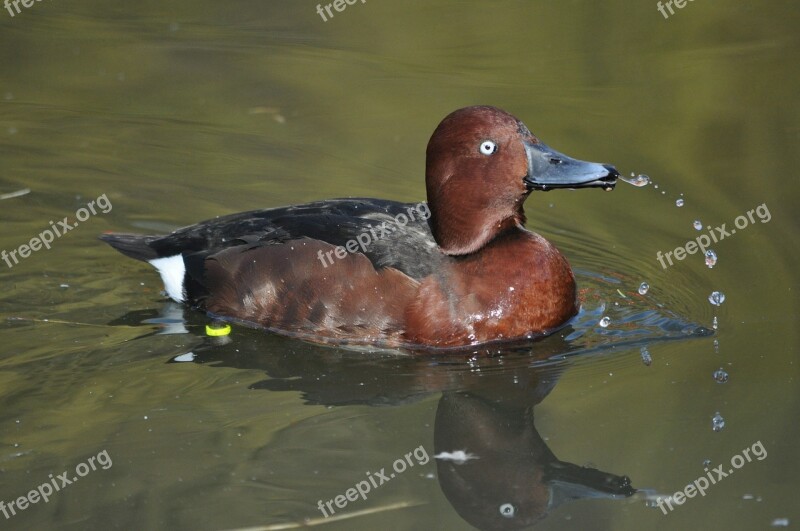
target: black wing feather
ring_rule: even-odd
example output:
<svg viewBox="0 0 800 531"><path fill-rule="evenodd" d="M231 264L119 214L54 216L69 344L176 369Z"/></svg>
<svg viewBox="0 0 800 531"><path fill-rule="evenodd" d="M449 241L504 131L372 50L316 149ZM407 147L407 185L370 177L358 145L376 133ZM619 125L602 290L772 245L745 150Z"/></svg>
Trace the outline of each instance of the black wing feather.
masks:
<svg viewBox="0 0 800 531"><path fill-rule="evenodd" d="M125 255L136 259L147 260L179 254L196 256L190 261L196 265L205 257L230 247L244 244L257 245L272 245L303 237L324 241L336 246L343 246L363 233L370 233L370 242L364 253L377 268L393 267L416 279L422 278L432 273L442 257L427 222L416 209L416 205L376 199L356 198L327 200L300 205L244 212L216 218L177 230L166 236L146 236L123 234L108 234L100 237ZM412 210L415 218L402 227L395 221L400 213L408 217ZM376 239L371 237L373 233L383 237Z"/></svg>

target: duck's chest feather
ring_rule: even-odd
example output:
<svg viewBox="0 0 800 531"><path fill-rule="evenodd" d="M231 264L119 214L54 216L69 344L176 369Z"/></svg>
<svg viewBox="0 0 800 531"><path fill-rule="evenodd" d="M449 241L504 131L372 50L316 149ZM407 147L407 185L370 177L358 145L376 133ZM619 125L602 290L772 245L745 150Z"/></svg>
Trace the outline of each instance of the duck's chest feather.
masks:
<svg viewBox="0 0 800 531"><path fill-rule="evenodd" d="M277 245L231 248L216 254L205 262L205 282L210 295L197 302L213 313L258 324L265 327L336 342L455 347L495 340L529 337L552 331L576 312L574 277L566 260L554 246L538 235L520 228L496 239L478 252L464 257L441 256L436 271L418 281L392 267L377 268L363 253L349 254L326 265L321 264L318 256L336 248L325 242L304 238Z"/></svg>
<svg viewBox="0 0 800 531"><path fill-rule="evenodd" d="M443 265L440 271L422 280L415 299L406 312L405 337L408 342L448 347L501 339L510 339L539 335L558 327L577 312L575 280L568 262L556 248L541 236L520 228L498 238L476 253L463 257L454 257Z"/></svg>

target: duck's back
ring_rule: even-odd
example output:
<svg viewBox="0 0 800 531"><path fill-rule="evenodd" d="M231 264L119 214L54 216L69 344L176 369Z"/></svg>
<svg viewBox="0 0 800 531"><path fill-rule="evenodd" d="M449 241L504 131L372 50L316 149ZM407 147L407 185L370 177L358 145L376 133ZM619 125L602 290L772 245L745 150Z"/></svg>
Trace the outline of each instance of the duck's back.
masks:
<svg viewBox="0 0 800 531"><path fill-rule="evenodd" d="M107 234L100 237L127 256L153 264L161 274L168 294L174 299L204 308L211 312L272 328L334 338L356 335L372 341L393 335L403 318L402 310L415 291L419 280L430 275L445 258L439 250L428 225L429 212L425 203L413 204L365 198L327 200L300 205L245 212L217 218L179 229L166 236Z"/></svg>

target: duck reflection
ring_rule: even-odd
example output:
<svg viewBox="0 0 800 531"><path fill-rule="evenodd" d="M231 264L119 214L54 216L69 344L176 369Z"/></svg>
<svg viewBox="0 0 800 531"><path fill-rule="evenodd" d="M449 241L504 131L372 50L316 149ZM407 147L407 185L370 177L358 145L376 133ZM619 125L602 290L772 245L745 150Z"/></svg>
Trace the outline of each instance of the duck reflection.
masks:
<svg viewBox="0 0 800 531"><path fill-rule="evenodd" d="M172 312L162 310L162 316L145 313L131 314L115 323L160 325L196 335L197 346L189 353L171 357L170 362L194 362L213 366L265 371L270 378L250 385L252 389L300 392L306 403L333 406L364 404L376 406L398 405L420 400L433 393L442 393L435 416L434 441L439 484L448 501L464 520L482 530L528 528L562 504L585 498L625 498L636 493L627 477L559 460L536 429L533 410L553 389L569 362L563 357L571 348L561 337L569 335L569 330L520 349L502 350L502 356L485 356L485 352L454 356L420 357L383 353L361 353L313 345L235 327L233 338L205 337L196 332L205 328L205 322L177 327ZM583 462L600 456L582 456Z"/></svg>
<svg viewBox="0 0 800 531"><path fill-rule="evenodd" d="M583 498L621 498L633 495L635 491L628 478L558 460L534 426L534 401L519 403L467 391L444 393L439 403L436 416L434 444L436 455L452 455L454 449L467 449L471 457L465 460L437 459L438 478L442 491L461 517L475 527L486 530L517 529L531 526L561 504Z"/></svg>

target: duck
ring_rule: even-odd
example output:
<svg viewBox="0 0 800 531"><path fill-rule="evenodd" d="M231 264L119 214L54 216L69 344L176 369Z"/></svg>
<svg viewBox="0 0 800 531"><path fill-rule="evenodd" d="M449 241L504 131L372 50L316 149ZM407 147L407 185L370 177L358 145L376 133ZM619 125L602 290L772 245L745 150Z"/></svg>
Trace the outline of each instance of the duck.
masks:
<svg viewBox="0 0 800 531"><path fill-rule="evenodd" d="M547 239L527 229L523 204L533 191L592 188L613 190L620 173L612 165L575 160L545 145L518 118L492 105L464 107L447 115L435 129L427 145L425 179L427 200L415 204L374 198L343 198L236 213L204 221L161 235L106 233L99 238L126 256L152 265L159 272L168 297L219 319L317 343L431 351L467 348L498 342L535 340L561 329L579 310L574 273L564 255Z"/></svg>

